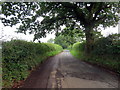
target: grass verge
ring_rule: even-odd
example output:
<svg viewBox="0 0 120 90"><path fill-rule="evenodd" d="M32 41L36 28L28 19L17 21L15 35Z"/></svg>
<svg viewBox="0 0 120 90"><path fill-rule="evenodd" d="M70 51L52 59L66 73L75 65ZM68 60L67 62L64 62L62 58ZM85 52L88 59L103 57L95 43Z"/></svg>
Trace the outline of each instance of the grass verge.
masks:
<svg viewBox="0 0 120 90"><path fill-rule="evenodd" d="M70 51L72 55L78 59L82 60L95 65L106 68L115 72L119 73L120 75L120 61L119 60L120 56L116 55L117 56L103 55L98 55L100 56L96 55L88 55L90 56L84 55L86 54L82 51L74 50L72 50Z"/></svg>

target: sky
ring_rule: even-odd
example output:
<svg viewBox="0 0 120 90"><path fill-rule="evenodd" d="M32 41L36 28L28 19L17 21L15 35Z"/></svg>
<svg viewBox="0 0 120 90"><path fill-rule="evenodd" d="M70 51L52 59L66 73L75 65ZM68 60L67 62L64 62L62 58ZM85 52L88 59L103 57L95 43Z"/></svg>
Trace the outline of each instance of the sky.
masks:
<svg viewBox="0 0 120 90"><path fill-rule="evenodd" d="M12 39L19 39L29 41L33 41L34 35L32 34L28 34L26 35L22 33L15 33L17 32L14 32L18 30L16 29L19 25L14 26L12 27L8 26L4 26L0 21L0 38L1 38L1 36L5 36L1 39L4 40L7 41L5 40L10 41ZM104 36L108 36L110 34L118 33L118 25L115 27L111 27L104 29L102 28L101 34ZM55 39L53 38L55 38L55 33L51 34L47 34L47 37L45 38L41 38L40 41L42 42L46 42L51 38Z"/></svg>
<svg viewBox="0 0 120 90"><path fill-rule="evenodd" d="M0 39L2 35L3 36L2 40L3 40L7 41L5 40L10 41L12 39L19 39L29 41L33 41L34 35L32 34L28 34L26 35L22 33L18 33L14 32L18 30L15 28L18 28L18 25L12 27L8 26L4 26L0 21ZM53 38L55 38L55 34L54 33L52 34L47 34L47 37L45 38L41 38L40 41L43 42L47 42L47 40L49 40L51 38L55 39Z"/></svg>
<svg viewBox="0 0 120 90"><path fill-rule="evenodd" d="M5 36L1 39L10 41L12 39L20 39L28 41L32 41L34 37L34 36L32 33L31 35L29 34L26 35L22 33L18 33L14 32L17 31L16 27L19 27L17 25L12 27L7 26L5 27L0 21L0 36ZM108 36L109 34L118 33L118 26L114 27L115 28L112 27L104 29L106 30L102 29L102 31L101 32L103 36ZM49 40L51 38L55 39L53 38L55 38L55 34L54 33L52 34L47 34L47 37L45 38L41 38L40 41L43 42L47 42L47 40Z"/></svg>

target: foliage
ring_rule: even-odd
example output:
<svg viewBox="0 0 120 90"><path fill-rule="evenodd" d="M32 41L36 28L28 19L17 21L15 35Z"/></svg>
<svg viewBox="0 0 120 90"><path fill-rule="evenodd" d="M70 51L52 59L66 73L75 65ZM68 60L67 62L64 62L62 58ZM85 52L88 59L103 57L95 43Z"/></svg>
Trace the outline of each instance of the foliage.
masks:
<svg viewBox="0 0 120 90"><path fill-rule="evenodd" d="M57 35L57 33L62 31L62 30L60 26L66 25L64 26L72 28L69 30L71 30L82 27L85 32L86 40L86 49L88 54L92 49L92 44L94 43L94 39L93 32L95 30L100 26L106 27L115 26L118 24L119 19L118 15L119 11L119 2L4 2L2 5L2 14L3 14L7 17L2 17L1 19L4 24L4 25L8 25L10 26L14 25L18 23L22 23L19 28L17 32L26 33L28 29L29 33L33 33L35 37L34 36L34 40L46 36L46 34L55 31ZM39 21L39 19L37 19L41 17L43 17L42 21Z"/></svg>
<svg viewBox="0 0 120 90"><path fill-rule="evenodd" d="M64 49L68 47L70 45L71 45L76 42L75 38L70 36L65 35L67 36L61 35L60 35L56 37L55 36L54 43L61 45Z"/></svg>
<svg viewBox="0 0 120 90"><path fill-rule="evenodd" d="M78 26L74 26L78 23L85 28L86 25L90 25L91 24L95 27L100 26L98 25L103 25L104 27L108 26L112 26L117 24L118 18L118 2L4 2L2 5L2 14L3 14L8 17L8 16L12 16L11 17L10 19L6 18L7 19L2 18L2 22L6 25L13 25L19 23L20 21L22 22L22 26L20 26L21 31L20 32L28 30L31 32L35 32L30 30L34 30L33 29L36 31L36 35L37 33L40 34L40 33L42 34L37 36L40 37L45 35L45 30L48 30L48 32L52 29L58 29L60 25L73 26L77 27ZM43 17L43 19L41 23L37 20L39 16ZM28 17L29 16L31 17ZM79 27L79 24L78 25ZM42 32L39 32L40 31Z"/></svg>
<svg viewBox="0 0 120 90"><path fill-rule="evenodd" d="M69 45L67 48L67 50L72 50L72 45Z"/></svg>
<svg viewBox="0 0 120 90"><path fill-rule="evenodd" d="M54 42L60 45L64 48L70 49L71 48L71 44L72 45L76 42L84 42L85 40L85 35L84 31L80 30L81 29L77 29L69 30L72 28L68 27L64 28L65 29L61 32L57 34L59 35L56 36L54 41L56 41Z"/></svg>
<svg viewBox="0 0 120 90"><path fill-rule="evenodd" d="M73 44L71 51L70 51L72 55L76 57L77 58L85 59L84 58L85 51L84 53L85 49L85 42L79 43L81 42L76 42L78 43Z"/></svg>
<svg viewBox="0 0 120 90"><path fill-rule="evenodd" d="M85 42L79 43L81 42L78 42L72 45L74 46L72 48L77 51L84 51L85 47Z"/></svg>
<svg viewBox="0 0 120 90"><path fill-rule="evenodd" d="M113 55L119 55L120 53L120 41L119 37L120 39L120 34L114 34L112 35L107 36L109 37L104 37L97 40L96 41L94 44L94 48L92 52L96 55L102 55L106 54Z"/></svg>
<svg viewBox="0 0 120 90"><path fill-rule="evenodd" d="M69 27L67 27L63 29L62 32L58 33L58 35L69 36L74 38L77 42L81 42L85 40L85 32L83 30L76 28L78 29L73 29L73 30Z"/></svg>
<svg viewBox="0 0 120 90"><path fill-rule="evenodd" d="M71 54L77 58L91 63L96 64L100 66L106 67L119 73L120 73L120 67L119 69L120 63L120 42L119 38L120 34L112 34L114 35L110 35L107 37L103 37L99 39L98 38L94 44L94 47L92 53L90 55L86 55L85 50L85 43L79 43L79 42L74 44L71 51Z"/></svg>
<svg viewBox="0 0 120 90"><path fill-rule="evenodd" d="M36 43L30 42L19 40L13 40L11 41L3 42L3 49L2 51L3 55L2 60L3 64L2 62L3 74L2 72L3 76L3 87L10 87L12 86L14 82L18 82L20 80L24 80L28 75L30 70L34 70L32 69L35 68L38 64L44 60L49 56L52 56L60 52L61 50L62 52L62 47L59 46L59 45L48 43Z"/></svg>
<svg viewBox="0 0 120 90"><path fill-rule="evenodd" d="M46 42L50 43L54 43L54 39L52 38L51 38Z"/></svg>
<svg viewBox="0 0 120 90"><path fill-rule="evenodd" d="M94 41L98 40L98 39L103 37L103 36L100 31L93 31Z"/></svg>

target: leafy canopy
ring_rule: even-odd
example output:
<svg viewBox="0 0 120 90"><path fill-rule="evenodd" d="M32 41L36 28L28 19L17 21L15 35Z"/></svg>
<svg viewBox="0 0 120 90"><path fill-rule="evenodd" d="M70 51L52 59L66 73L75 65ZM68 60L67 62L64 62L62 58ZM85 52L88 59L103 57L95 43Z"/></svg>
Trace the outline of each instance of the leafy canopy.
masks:
<svg viewBox="0 0 120 90"><path fill-rule="evenodd" d="M64 49L73 44L76 42L76 38L74 37L69 36L67 35L68 36L60 35L58 36L56 36L54 40L54 43L57 44L58 44L64 48Z"/></svg>
<svg viewBox="0 0 120 90"><path fill-rule="evenodd" d="M39 39L37 38L45 37L47 33L50 33L54 31L56 32L56 34L62 31L62 30L60 26L66 25L64 26L72 28L69 30L82 27L82 30L86 30L84 29L88 27L96 28L99 26L107 27L112 26L116 26L119 20L118 13L119 3L117 2L22 2L6 2L2 4L2 10L1 14L3 14L7 17L2 17L1 19L5 26L9 25L10 26L16 25L17 23L21 23L20 28L19 26L18 32L22 33L26 33L26 31L29 31L30 34L33 33L35 37L34 39ZM42 18L43 16L42 21L39 20L41 16Z"/></svg>

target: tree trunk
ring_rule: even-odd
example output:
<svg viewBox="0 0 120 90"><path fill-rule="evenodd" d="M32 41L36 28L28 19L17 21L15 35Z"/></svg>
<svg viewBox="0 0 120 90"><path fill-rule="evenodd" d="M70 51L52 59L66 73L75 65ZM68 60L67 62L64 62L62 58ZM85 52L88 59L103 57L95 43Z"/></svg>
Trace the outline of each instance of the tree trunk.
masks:
<svg viewBox="0 0 120 90"><path fill-rule="evenodd" d="M86 54L90 54L93 49L94 38L93 35L93 28L89 26L90 27L86 27L85 30L86 42L85 50Z"/></svg>

